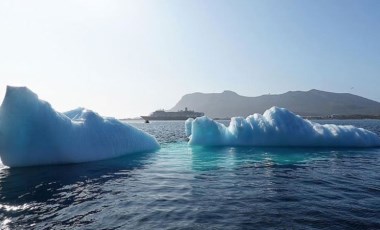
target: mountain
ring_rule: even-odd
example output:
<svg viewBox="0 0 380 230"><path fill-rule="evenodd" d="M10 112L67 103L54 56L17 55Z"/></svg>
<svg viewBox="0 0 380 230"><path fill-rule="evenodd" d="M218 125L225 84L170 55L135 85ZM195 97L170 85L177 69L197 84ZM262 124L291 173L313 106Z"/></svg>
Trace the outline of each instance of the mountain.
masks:
<svg viewBox="0 0 380 230"><path fill-rule="evenodd" d="M232 91L225 91L221 93L195 93L184 95L180 100L170 111L176 111L184 109L186 107L195 111L204 112L207 116L215 118L225 118L235 116L247 116L256 113L261 113L273 106L283 107L288 109L299 115L306 116L326 116L335 114L338 115L380 115L380 103L372 100L348 93L337 93L327 92L313 89L309 91L290 91L284 94L272 95L265 95L254 97L250 97L242 96Z"/></svg>

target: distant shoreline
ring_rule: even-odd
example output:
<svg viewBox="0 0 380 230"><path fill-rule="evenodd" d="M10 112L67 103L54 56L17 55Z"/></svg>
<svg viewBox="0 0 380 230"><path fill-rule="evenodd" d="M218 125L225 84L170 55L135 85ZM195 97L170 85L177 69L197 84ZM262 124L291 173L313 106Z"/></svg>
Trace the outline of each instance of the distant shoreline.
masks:
<svg viewBox="0 0 380 230"><path fill-rule="evenodd" d="M376 120L380 120L380 115L330 115L328 116L301 116L302 118L310 120L363 120L367 119ZM122 121L144 121L144 119L140 118L125 118L121 119L118 120ZM214 120L231 120L231 118L211 118ZM165 120L168 121L172 121L170 120ZM156 121L160 121L162 120L158 120Z"/></svg>
<svg viewBox="0 0 380 230"><path fill-rule="evenodd" d="M376 119L376 120L380 119L380 115L331 115L327 116L301 116L305 119L314 120L355 120L372 119Z"/></svg>

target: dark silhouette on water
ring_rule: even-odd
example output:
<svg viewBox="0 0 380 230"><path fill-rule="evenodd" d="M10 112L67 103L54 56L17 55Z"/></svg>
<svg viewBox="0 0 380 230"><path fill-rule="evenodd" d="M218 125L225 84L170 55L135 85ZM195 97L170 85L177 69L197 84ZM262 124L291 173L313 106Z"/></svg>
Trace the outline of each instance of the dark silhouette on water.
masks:
<svg viewBox="0 0 380 230"><path fill-rule="evenodd" d="M151 120L186 120L189 118L194 118L203 116L205 114L202 112L197 112L190 110L189 111L187 107L185 107L185 110L180 110L176 112L170 112L162 110L158 110L154 112L149 116L141 116L145 121L149 121L145 123L147 123Z"/></svg>

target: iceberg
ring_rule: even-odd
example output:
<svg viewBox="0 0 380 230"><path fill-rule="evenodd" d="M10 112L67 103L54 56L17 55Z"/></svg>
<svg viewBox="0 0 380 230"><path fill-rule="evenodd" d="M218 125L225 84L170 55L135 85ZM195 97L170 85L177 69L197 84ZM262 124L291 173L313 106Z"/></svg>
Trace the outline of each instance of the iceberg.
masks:
<svg viewBox="0 0 380 230"><path fill-rule="evenodd" d="M105 118L92 111L81 108L64 113L56 112L49 103L39 99L37 95L25 87L13 87L7 86L6 94L0 109L0 157L3 164L10 167L17 167L38 165L61 164L86 162L118 157L129 153L155 151L159 148L159 144L154 137L134 127L121 122L114 118Z"/></svg>
<svg viewBox="0 0 380 230"><path fill-rule="evenodd" d="M272 107L262 114L254 114L249 116L245 119L241 117L233 117L228 127L205 116L186 121L186 134L189 138L189 145L214 146L271 146L294 147L380 147L380 137L370 131L350 125L319 124L303 118L295 114L284 108Z"/></svg>
<svg viewBox="0 0 380 230"><path fill-rule="evenodd" d="M191 131L192 127L192 122L195 120L192 118L188 118L185 122L185 132L187 137L188 137L191 135L192 129Z"/></svg>

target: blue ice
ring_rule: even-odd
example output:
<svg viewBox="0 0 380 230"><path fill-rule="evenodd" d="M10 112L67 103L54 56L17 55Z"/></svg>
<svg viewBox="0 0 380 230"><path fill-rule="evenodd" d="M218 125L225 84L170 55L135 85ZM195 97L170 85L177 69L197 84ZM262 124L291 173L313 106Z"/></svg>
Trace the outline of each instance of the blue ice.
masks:
<svg viewBox="0 0 380 230"><path fill-rule="evenodd" d="M342 126L343 125L326 124L322 125L303 118L295 114L284 108L272 107L262 114L254 114L249 116L245 119L241 117L233 117L228 127L207 117L200 117L193 120L186 121L186 133L189 138L189 144L193 145L212 146L270 146L329 147L375 147L380 146L380 138L374 133L370 131L350 125Z"/></svg>
<svg viewBox="0 0 380 230"><path fill-rule="evenodd" d="M8 86L4 100L0 108L0 156L3 164L12 167L39 165L74 163L93 161L117 157L130 153L138 152L153 151L158 149L159 145L154 137L138 129L123 123L113 118L105 118L92 111L81 108L71 111L65 114L57 112L53 109L49 103L39 99L37 95L25 87L12 87Z"/></svg>

